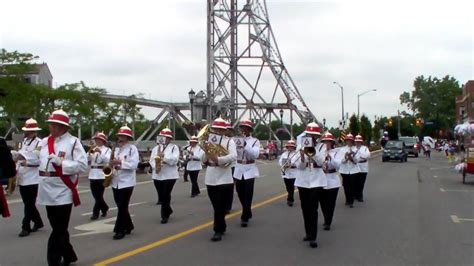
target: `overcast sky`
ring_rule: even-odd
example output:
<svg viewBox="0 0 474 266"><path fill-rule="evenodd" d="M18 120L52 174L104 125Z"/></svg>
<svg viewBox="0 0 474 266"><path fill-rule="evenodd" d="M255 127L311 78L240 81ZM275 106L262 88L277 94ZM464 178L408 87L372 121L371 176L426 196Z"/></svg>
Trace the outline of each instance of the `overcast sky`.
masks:
<svg viewBox="0 0 474 266"><path fill-rule="evenodd" d="M373 119L375 115L394 115L400 107L398 97L403 91L411 90L414 78L419 75L436 76L452 75L463 84L474 77L474 36L473 1L313 1L267 0L271 23L285 64L307 103L318 119L326 118L328 126L335 126L341 115L341 90L332 83L337 80L344 88L345 108L348 113L357 113L357 94L370 89L378 90L361 97L361 111ZM87 85L106 88L110 93L127 95L141 93L150 98L168 101L188 101L187 93L190 88L205 89L206 79L206 1L89 1L50 1L17 0L3 2L0 20L0 48L34 53L49 65L56 85L83 80Z"/></svg>

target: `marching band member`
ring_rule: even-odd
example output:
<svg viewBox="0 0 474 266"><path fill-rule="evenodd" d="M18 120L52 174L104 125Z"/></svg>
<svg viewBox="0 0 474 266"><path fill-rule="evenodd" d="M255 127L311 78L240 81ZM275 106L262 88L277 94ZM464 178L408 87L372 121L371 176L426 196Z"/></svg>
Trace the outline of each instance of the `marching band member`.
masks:
<svg viewBox="0 0 474 266"><path fill-rule="evenodd" d="M158 144L152 151L150 159L150 165L152 168L152 178L161 203L161 223L164 224L168 223L169 218L173 211L170 205L171 199L171 193L176 181L179 177L177 165L179 159L180 153L179 147L172 143L171 142L173 135L171 129L165 128L159 132ZM157 158L161 158L159 160L160 165L157 165Z"/></svg>
<svg viewBox="0 0 474 266"><path fill-rule="evenodd" d="M242 206L241 225L243 227L247 227L250 219L252 218L251 208L254 190L255 178L259 176L259 172L255 162L260 153L260 143L258 139L251 136L253 129L253 123L249 120L244 120L239 123L239 129L244 137L241 141L242 143L236 141L237 151L237 162L234 173L235 184L237 193Z"/></svg>
<svg viewBox="0 0 474 266"><path fill-rule="evenodd" d="M200 194L199 184L198 183L198 179L199 173L202 168L200 159L202 156L203 151L198 145L198 139L196 136L192 136L190 141L190 145L187 149L188 153L188 162L186 166L187 171L191 180L192 187L191 188L191 197L194 197Z"/></svg>
<svg viewBox="0 0 474 266"><path fill-rule="evenodd" d="M4 138L0 136L0 179L7 180L14 178L17 173L16 166L11 152ZM5 196L3 185L0 184L0 215L5 218L10 217L10 213L8 204L7 200Z"/></svg>
<svg viewBox="0 0 474 266"><path fill-rule="evenodd" d="M77 189L78 175L87 171L87 156L78 138L74 137L68 132L69 128L69 116L62 110L56 110L51 115L47 121L49 126L50 136L42 140L40 144L40 164L39 173L42 178L39 183L38 198L38 204L45 205L52 231L48 241L47 258L49 265L58 265L62 262L63 264L68 265L73 262L77 261L77 256L70 242L68 228L72 209L72 205L76 206L80 204L79 195Z"/></svg>
<svg viewBox="0 0 474 266"><path fill-rule="evenodd" d="M354 142L354 136L351 134L346 134L345 140L346 146L340 148L340 153L343 158L340 165L339 172L341 174L344 190L346 200L345 204L352 208L354 203L355 191L354 187L355 177L360 171L359 167L357 164L356 148L353 146Z"/></svg>
<svg viewBox="0 0 474 266"><path fill-rule="evenodd" d="M318 211L319 199L322 193L323 188L327 186L327 180L322 168L323 161L320 159L325 157L320 155L326 153L324 145L316 145L317 139L321 136L320 131L320 126L316 123L312 122L307 125L305 131L307 137L312 137L312 144L314 148L314 153L306 152L300 145L300 158L297 162L297 167L299 170L295 182L295 186L298 187L306 235L303 239L303 241L309 241L310 247L315 248L318 246L316 241L317 237ZM305 146L304 142L308 139L302 139L302 146Z"/></svg>
<svg viewBox="0 0 474 266"><path fill-rule="evenodd" d="M233 196L233 181L230 164L237 159L236 147L234 141L225 135L227 128L226 121L221 118L217 118L212 124L211 127L212 133L215 134L209 141L203 145L204 152L208 148L209 142L219 145L228 151L228 154L224 156L219 156L216 154L210 154L203 153L201 159L202 162L207 165L207 168L205 176L205 181L207 188L208 194L214 210L214 234L210 241L220 241L226 230L225 216L231 203Z"/></svg>
<svg viewBox="0 0 474 266"><path fill-rule="evenodd" d="M139 155L137 147L129 142L133 139L133 131L127 126L122 126L117 133L117 138L118 148L114 149L113 159L109 163L114 167L112 182L111 184L115 203L116 203L118 211L116 222L114 228L114 234L113 239L118 240L124 238L126 234L130 234L134 227L134 225L129 212L129 204L136 182L136 171L139 161Z"/></svg>
<svg viewBox="0 0 474 266"><path fill-rule="evenodd" d="M322 155L324 155L323 164L323 170L326 176L327 180L327 186L321 191L321 195L319 199L320 204L324 219L323 229L327 231L330 230L331 225L336 204L337 197L339 188L341 184L340 178L337 172L337 168L339 167L340 160L338 155L338 151L334 149L335 143L335 137L331 133L327 132L322 136L321 141L326 147L326 152Z"/></svg>
<svg viewBox="0 0 474 266"><path fill-rule="evenodd" d="M17 183L24 206L24 217L22 223L22 229L18 236L23 237L28 236L31 232L35 232L44 226L40 215L36 207L36 200L38 192L38 185L40 181L39 170L39 165L40 161L38 149L41 139L37 137L37 131L42 130L38 126L37 121L31 118L26 121L24 126L22 129L25 137L22 143L20 150L15 154L14 159L18 166L17 179ZM33 228L31 228L30 222L34 224Z"/></svg>
<svg viewBox="0 0 474 266"><path fill-rule="evenodd" d="M225 135L230 138L235 142L234 139L234 134L235 134L233 126L231 121L227 119L226 124L226 130L227 128ZM232 208L234 193L232 193L231 198L229 202L229 206L228 206L226 214L228 214L231 212ZM233 177L235 169L236 161L235 159L230 165L231 169L232 177ZM234 184L232 184L233 188L232 187L232 191L234 191Z"/></svg>
<svg viewBox="0 0 474 266"><path fill-rule="evenodd" d="M105 179L103 171L103 167L108 164L111 156L111 149L105 145L107 142L107 136L102 132L98 132L94 137L95 146L88 152L88 159L90 163L90 173L89 171L90 188L95 201L91 218L89 219L93 220L97 220L99 216L100 212L102 212L102 217L105 217L109 208L107 204L104 199L104 194L105 188L103 184Z"/></svg>
<svg viewBox="0 0 474 266"><path fill-rule="evenodd" d="M294 185L297 172L296 163L299 158L299 154L296 150L296 142L293 140L289 140L285 146L287 150L280 156L279 164L282 170L282 176L288 194L287 199L287 205L291 207L294 203Z"/></svg>
<svg viewBox="0 0 474 266"><path fill-rule="evenodd" d="M355 199L360 202L364 202L363 196L363 192L368 172L368 160L370 157L370 152L367 146L363 145L364 141L362 136L358 135L355 137L355 141L357 152L356 156L357 164L360 169L360 173L355 179Z"/></svg>

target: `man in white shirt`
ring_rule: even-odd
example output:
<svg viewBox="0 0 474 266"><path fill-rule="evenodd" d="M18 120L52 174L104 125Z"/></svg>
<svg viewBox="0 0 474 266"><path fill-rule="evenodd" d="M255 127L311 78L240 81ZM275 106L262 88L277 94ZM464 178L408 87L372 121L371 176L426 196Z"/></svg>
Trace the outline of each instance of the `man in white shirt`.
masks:
<svg viewBox="0 0 474 266"><path fill-rule="evenodd" d="M259 140L251 135L253 131L253 123L249 120L242 120L239 125L239 129L243 137L241 138L234 138L237 149L237 162L234 173L235 184L237 193L242 206L241 225L243 227L247 227L250 219L252 218L252 213L251 209L253 197L255 179L260 175L256 164L256 160L259 156L260 150L260 144Z"/></svg>
<svg viewBox="0 0 474 266"><path fill-rule="evenodd" d="M360 169L358 165L357 156L357 150L354 144L354 136L351 134L346 134L345 140L346 146L340 148L339 152L341 153L343 159L342 159L340 164L339 171L342 177L343 184L346 201L345 204L351 208L353 208L353 206L355 195L355 180L356 176L360 173Z"/></svg>
<svg viewBox="0 0 474 266"><path fill-rule="evenodd" d="M105 145L108 139L106 135L102 132L98 132L94 137L95 146L88 152L88 159L90 163L90 167L89 176L91 192L94 198L95 202L92 213L91 220L97 220L99 216L100 212L102 212L102 217L106 217L109 208L107 204L104 199L104 193L105 189L104 184L105 177L103 171L104 166L108 165L111 155L111 149Z"/></svg>
<svg viewBox="0 0 474 266"><path fill-rule="evenodd" d="M200 194L199 184L198 183L198 179L199 173L202 168L200 157L201 159L203 151L198 144L198 139L196 136L192 136L190 140L190 144L186 149L188 154L186 158L188 162L186 166L187 171L191 180L191 197L194 197Z"/></svg>
<svg viewBox="0 0 474 266"><path fill-rule="evenodd" d="M279 163L280 167L285 167L282 171L282 177L288 194L287 199L287 205L292 207L294 203L294 185L295 179L297 174L296 163L300 158L299 152L295 150L296 148L296 144L294 140L289 140L285 146L287 150L280 156Z"/></svg>
<svg viewBox="0 0 474 266"><path fill-rule="evenodd" d="M114 150L114 158L110 162L114 169L113 172L112 184L111 184L115 202L117 206L118 212L114 228L114 234L113 239L117 240L122 239L134 229L134 225L129 212L129 204L136 182L136 171L139 161L139 155L137 147L130 143L133 139L133 131L127 126L122 126L117 133L118 142L118 148Z"/></svg>
<svg viewBox="0 0 474 266"><path fill-rule="evenodd" d="M40 172L41 180L39 184L38 195L38 204L45 205L52 231L48 241L47 258L49 265L58 265L61 263L68 265L73 262L77 261L77 256L70 242L68 228L73 204L76 206L80 205L79 195L77 189L79 174L87 171L87 156L81 144L80 140L73 136L68 132L69 128L69 116L62 110L55 110L47 120L50 133L50 136L42 140L40 144Z"/></svg>
<svg viewBox="0 0 474 266"><path fill-rule="evenodd" d="M214 210L214 234L210 241L220 241L226 230L225 216L231 203L228 201L232 201L233 189L233 180L230 165L236 160L237 156L235 144L233 140L225 135L227 128L227 122L221 118L218 118L212 123L211 128L213 136L204 144L203 150L207 151L209 143L221 146L228 151L228 154L224 156L219 156L216 154L206 154L205 151L202 155L201 160L207 167L205 178L208 194Z"/></svg>
<svg viewBox="0 0 474 266"><path fill-rule="evenodd" d="M173 134L171 130L166 128L161 130L159 134L157 146L153 148L150 159L150 165L152 169L152 178L154 182L155 188L158 194L158 197L161 202L161 223L165 225L168 221L170 216L173 212L170 204L171 202L171 193L176 182L179 176L177 165L180 153L179 147L172 143ZM161 165L156 165L156 161L155 159L157 156L161 158Z"/></svg>
<svg viewBox="0 0 474 266"><path fill-rule="evenodd" d="M39 166L40 160L39 155L39 151L41 139L37 137L37 132L41 130L38 126L37 121L31 118L26 121L26 122L22 130L25 136L20 149L13 158L17 165L17 183L24 206L24 217L22 223L22 229L18 236L23 237L28 236L31 232L35 232L44 226L40 215L36 207L36 200L38 192L38 185L41 179L39 175ZM33 222L34 226L31 228L30 222Z"/></svg>
<svg viewBox="0 0 474 266"><path fill-rule="evenodd" d="M355 178L355 190L354 195L356 200L360 202L364 201L363 193L369 167L368 162L369 157L370 159L370 152L367 146L363 145L364 141L363 137L359 135L355 136L355 141L357 153L356 152L357 165L359 166L360 172Z"/></svg>

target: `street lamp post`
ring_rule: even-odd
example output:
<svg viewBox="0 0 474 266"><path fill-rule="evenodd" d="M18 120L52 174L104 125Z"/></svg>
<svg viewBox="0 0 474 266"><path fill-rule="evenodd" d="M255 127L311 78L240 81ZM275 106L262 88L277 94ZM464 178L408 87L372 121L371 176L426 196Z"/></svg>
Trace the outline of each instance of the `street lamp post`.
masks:
<svg viewBox="0 0 474 266"><path fill-rule="evenodd" d="M280 119L281 125L281 129L283 129L283 115L284 113L283 109L280 109L279 114L280 112ZM280 139L281 145L281 150L283 150L283 138Z"/></svg>
<svg viewBox="0 0 474 266"><path fill-rule="evenodd" d="M341 86L338 82L334 81L333 84L337 85L341 90L341 97L342 105L341 103L342 113L342 120L341 122L343 127L345 126L344 111L344 99L343 86Z"/></svg>
<svg viewBox="0 0 474 266"><path fill-rule="evenodd" d="M193 109L195 108L193 108L195 97L195 93L192 88L188 93L190 102L190 109L191 115L191 119L190 119L192 123L194 120L194 116Z"/></svg>
<svg viewBox="0 0 474 266"><path fill-rule="evenodd" d="M370 89L372 90L368 90L361 93L357 95L357 118L359 121L360 109L360 96L361 96L370 92L374 92L378 90L374 89Z"/></svg>
<svg viewBox="0 0 474 266"><path fill-rule="evenodd" d="M326 120L327 119L323 118L323 130L325 133L326 129Z"/></svg>

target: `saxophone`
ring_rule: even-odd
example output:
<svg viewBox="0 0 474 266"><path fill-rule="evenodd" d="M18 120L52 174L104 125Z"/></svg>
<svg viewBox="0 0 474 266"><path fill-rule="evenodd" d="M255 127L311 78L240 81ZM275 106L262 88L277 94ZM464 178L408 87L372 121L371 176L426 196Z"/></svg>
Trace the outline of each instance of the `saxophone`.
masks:
<svg viewBox="0 0 474 266"><path fill-rule="evenodd" d="M155 173L158 174L159 174L162 168L162 157L159 155L158 155L154 157L155 163ZM162 152L161 150L161 146L159 143L158 150L158 154Z"/></svg>
<svg viewBox="0 0 474 266"><path fill-rule="evenodd" d="M112 149L110 159L108 164L104 166L102 170L105 178L103 184L104 187L108 187L111 185L113 177L113 172L114 170L112 165L111 162L115 157L115 151L116 147L115 145Z"/></svg>

